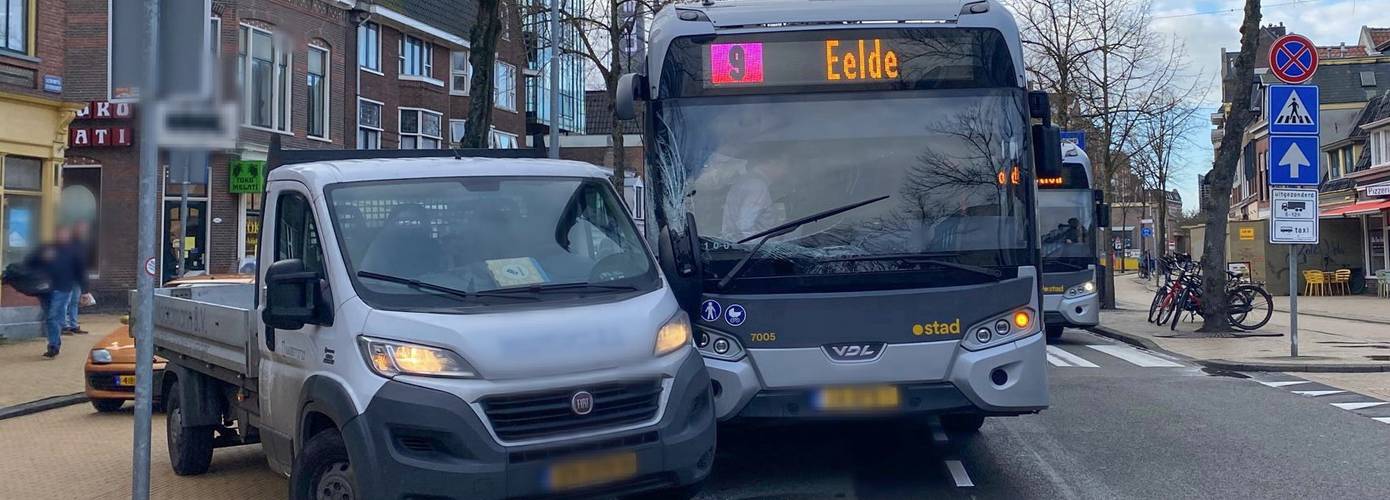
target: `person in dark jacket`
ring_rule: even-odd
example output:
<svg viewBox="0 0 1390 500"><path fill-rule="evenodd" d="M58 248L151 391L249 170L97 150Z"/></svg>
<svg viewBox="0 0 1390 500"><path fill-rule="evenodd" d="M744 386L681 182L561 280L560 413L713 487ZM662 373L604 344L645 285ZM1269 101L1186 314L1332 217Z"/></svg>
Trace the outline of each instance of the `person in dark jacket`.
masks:
<svg viewBox="0 0 1390 500"><path fill-rule="evenodd" d="M44 320L43 325L49 346L43 356L50 359L58 356L61 346L61 338L67 306L75 287L87 288L86 272L81 259L75 257L70 228L62 227L55 232L54 242L41 246L31 257L31 266L48 277L52 291L42 300Z"/></svg>
<svg viewBox="0 0 1390 500"><path fill-rule="evenodd" d="M89 232L88 222L79 221L73 224L69 236L70 240L67 244L75 271L80 278L74 284L64 311L62 332L66 334L88 334L85 330L81 329L78 319L79 307L92 303L90 294L86 293L86 280L88 268L87 262L89 254L87 244Z"/></svg>

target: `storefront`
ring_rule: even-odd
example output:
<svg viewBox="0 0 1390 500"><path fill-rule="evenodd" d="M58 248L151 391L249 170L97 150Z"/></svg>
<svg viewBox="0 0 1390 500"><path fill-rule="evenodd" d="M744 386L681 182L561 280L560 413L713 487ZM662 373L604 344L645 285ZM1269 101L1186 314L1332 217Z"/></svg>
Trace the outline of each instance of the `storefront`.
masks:
<svg viewBox="0 0 1390 500"><path fill-rule="evenodd" d="M56 222L59 170L63 164L67 145L67 128L79 108L57 100L0 92L0 268L23 259L49 236ZM4 286L0 291L0 338L11 339L38 335L38 309L36 301Z"/></svg>
<svg viewBox="0 0 1390 500"><path fill-rule="evenodd" d="M1363 266L1363 277L1369 280L1375 278L1376 272L1390 268L1390 255L1387 251L1387 241L1390 241L1390 224L1387 224L1387 216L1390 212L1390 180L1356 187L1356 203L1323 210L1322 215L1325 224L1330 220L1349 218L1358 221L1360 228L1360 247Z"/></svg>

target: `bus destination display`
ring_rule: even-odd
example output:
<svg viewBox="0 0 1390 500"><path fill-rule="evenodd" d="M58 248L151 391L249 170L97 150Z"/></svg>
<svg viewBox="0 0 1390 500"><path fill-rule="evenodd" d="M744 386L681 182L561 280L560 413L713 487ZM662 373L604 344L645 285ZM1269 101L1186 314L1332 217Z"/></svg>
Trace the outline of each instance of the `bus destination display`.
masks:
<svg viewBox="0 0 1390 500"><path fill-rule="evenodd" d="M819 85L842 83L895 82L900 80L902 73L899 40L875 38L847 39L832 39L792 42L774 42L714 43L707 46L706 66L708 70L707 88L737 87Z"/></svg>

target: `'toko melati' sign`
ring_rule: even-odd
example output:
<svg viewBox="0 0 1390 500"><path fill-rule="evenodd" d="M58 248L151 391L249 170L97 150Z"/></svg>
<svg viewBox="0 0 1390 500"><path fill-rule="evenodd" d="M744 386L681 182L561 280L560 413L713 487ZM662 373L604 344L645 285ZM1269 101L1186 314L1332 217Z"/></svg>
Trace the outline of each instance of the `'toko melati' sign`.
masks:
<svg viewBox="0 0 1390 500"><path fill-rule="evenodd" d="M133 128L129 125L74 125L69 128L69 144L73 147L125 147L133 144ZM102 101L88 103L76 116L76 120L88 121L93 120L108 121L112 120L127 121L134 116L133 104L127 103L114 103Z"/></svg>

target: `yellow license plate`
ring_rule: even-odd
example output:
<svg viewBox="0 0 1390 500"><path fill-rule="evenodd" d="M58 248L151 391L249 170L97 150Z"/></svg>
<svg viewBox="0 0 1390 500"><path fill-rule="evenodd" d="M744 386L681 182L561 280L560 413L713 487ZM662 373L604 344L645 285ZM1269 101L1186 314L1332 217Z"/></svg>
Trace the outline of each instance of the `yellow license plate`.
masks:
<svg viewBox="0 0 1390 500"><path fill-rule="evenodd" d="M568 490L618 481L636 476L637 470L637 457L634 451L558 463L550 466L547 484L552 491Z"/></svg>
<svg viewBox="0 0 1390 500"><path fill-rule="evenodd" d="M134 386L136 383L136 377L133 375L119 375L117 381L118 385L125 386Z"/></svg>
<svg viewBox="0 0 1390 500"><path fill-rule="evenodd" d="M864 411L897 409L900 404L900 392L897 386L888 386L831 387L821 389L817 396L817 404L820 409L830 411Z"/></svg>

